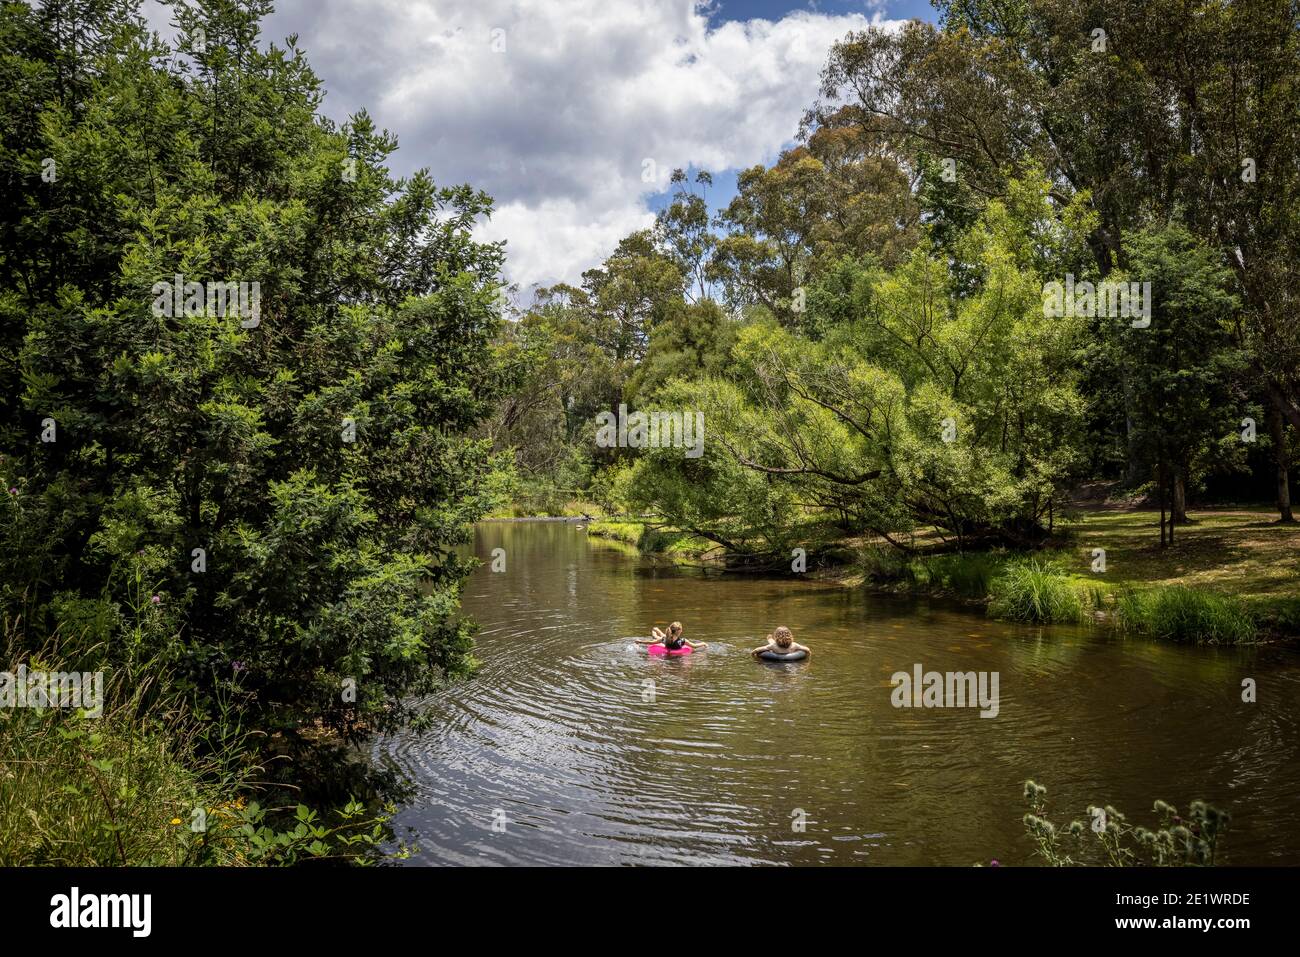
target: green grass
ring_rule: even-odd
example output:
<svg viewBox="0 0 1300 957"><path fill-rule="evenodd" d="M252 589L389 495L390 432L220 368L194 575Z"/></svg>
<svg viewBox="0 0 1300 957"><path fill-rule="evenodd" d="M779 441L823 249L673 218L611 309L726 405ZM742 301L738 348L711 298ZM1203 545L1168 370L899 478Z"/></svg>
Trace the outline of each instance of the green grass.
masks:
<svg viewBox="0 0 1300 957"><path fill-rule="evenodd" d="M873 543L862 548L858 553L856 566L866 579L876 584L897 584L912 583L914 579L909 559L902 551L886 544Z"/></svg>
<svg viewBox="0 0 1300 957"><path fill-rule="evenodd" d="M1005 566L1007 559L1005 553L986 552L982 553L961 553L943 554L915 559L911 562L913 579L926 582L963 597L970 598L985 598L990 592L994 582Z"/></svg>
<svg viewBox="0 0 1300 957"><path fill-rule="evenodd" d="M1044 623L1077 622L1083 618L1087 605L1079 585L1055 563L1032 558L1008 563L991 584L990 593L989 614L1000 618Z"/></svg>
<svg viewBox="0 0 1300 957"><path fill-rule="evenodd" d="M612 521L589 522L587 526L588 535L611 540L638 547L645 533L645 525L641 523Z"/></svg>
<svg viewBox="0 0 1300 957"><path fill-rule="evenodd" d="M988 596L992 583L1008 561L1008 554L1001 552L974 552L910 556L889 545L873 545L861 549L856 556L856 568L869 580L878 585L888 585L899 590L918 590L956 595L963 598L982 600Z"/></svg>
<svg viewBox="0 0 1300 957"><path fill-rule="evenodd" d="M1116 603L1116 623L1123 630L1165 640L1180 642L1232 644L1254 640L1257 633L1256 622L1248 606L1238 599L1184 586L1157 587L1142 589L1127 587L1118 593Z"/></svg>
<svg viewBox="0 0 1300 957"><path fill-rule="evenodd" d="M148 687L138 687L126 694L120 685L105 688L106 707L100 718L69 710L21 707L0 709L0 862L10 866L52 865L73 866L180 865L198 863L197 836L189 830L195 807L214 815L243 803L224 779L215 760L199 761L194 750L201 728L164 704L145 702ZM29 670L57 671L49 662L30 661ZM233 863L233 856L213 863ZM15 673L16 664L4 669Z"/></svg>
<svg viewBox="0 0 1300 957"><path fill-rule="evenodd" d="M303 805L262 808L254 797L267 793L253 782L266 776L249 744L251 736L229 712L200 719L188 712L181 692L168 686L168 673L155 666L143 667L150 679L135 680L120 672L104 671L100 714L63 707L0 707L0 866L193 866L290 865L313 858L365 863L378 860L390 809L378 813L354 800L324 817ZM31 672L97 671L96 665L70 667L53 646L38 654L21 653L22 636L9 621L0 634L0 670L16 675L21 663Z"/></svg>
<svg viewBox="0 0 1300 957"><path fill-rule="evenodd" d="M1300 530L1300 524L1283 525L1276 522L1276 512L1268 508L1192 510L1193 524L1177 526L1173 545L1162 549L1159 544L1158 511L1099 511L1086 513L1068 524L1072 555L1069 564L1118 593L1124 586L1186 586L1201 591L1237 597L1247 603L1257 621L1270 623L1279 633L1300 634ZM1094 576L1087 572L1093 548L1105 548L1107 572Z"/></svg>
<svg viewBox="0 0 1300 957"><path fill-rule="evenodd" d="M1053 551L1032 557L998 552L912 556L880 541L859 542L855 570L878 588L989 599L990 614L1023 620L1075 620L1098 608L1123 631L1180 641L1245 641L1255 637L1300 636L1300 524L1281 525L1268 507L1192 511L1193 524L1178 526L1173 546L1160 548L1157 512L1105 510L1076 514L1056 528L1063 536ZM1105 572L1093 572L1095 549L1105 549ZM933 548L942 544L923 531L910 540Z"/></svg>
<svg viewBox="0 0 1300 957"><path fill-rule="evenodd" d="M654 527L638 522L616 521L589 522L586 529L589 535L633 546L643 553L683 557L697 556L715 547L714 543L682 531Z"/></svg>

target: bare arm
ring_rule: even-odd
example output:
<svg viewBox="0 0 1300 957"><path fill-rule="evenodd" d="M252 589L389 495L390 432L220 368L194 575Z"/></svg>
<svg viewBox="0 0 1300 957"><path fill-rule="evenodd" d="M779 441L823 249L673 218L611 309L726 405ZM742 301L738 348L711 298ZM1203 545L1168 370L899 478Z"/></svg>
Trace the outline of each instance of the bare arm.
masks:
<svg viewBox="0 0 1300 957"><path fill-rule="evenodd" d="M707 648L707 642L693 642L688 639L683 639L684 644L692 648Z"/></svg>

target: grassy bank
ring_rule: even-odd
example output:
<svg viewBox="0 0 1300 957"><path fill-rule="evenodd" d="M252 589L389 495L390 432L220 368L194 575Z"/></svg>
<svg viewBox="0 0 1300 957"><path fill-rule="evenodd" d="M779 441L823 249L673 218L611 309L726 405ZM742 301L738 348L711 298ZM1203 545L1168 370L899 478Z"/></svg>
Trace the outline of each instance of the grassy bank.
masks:
<svg viewBox="0 0 1300 957"><path fill-rule="evenodd" d="M256 782L266 777L248 735L230 714L200 719L187 710L179 693L168 690L165 670L148 667L148 680L133 680L120 672L103 671L97 702L82 700L83 708L45 706L45 700L28 698L0 708L0 866L202 866L285 865L331 859L364 863L377 858L387 816L355 802L323 814L302 805L280 801ZM1 678L16 696L14 677L24 665L27 674L76 671L55 652L25 658L10 651L0 655Z"/></svg>
<svg viewBox="0 0 1300 957"><path fill-rule="evenodd" d="M1049 550L1033 555L999 552L910 556L874 542L862 546L852 571L869 586L958 597L984 603L995 617L1038 622L1073 622L1101 619L1121 631L1175 641L1227 643L1300 635L1300 526L1278 524L1266 508L1197 513L1192 524L1178 527L1173 546L1159 547L1158 512L1100 511L1083 514L1062 527Z"/></svg>
<svg viewBox="0 0 1300 957"><path fill-rule="evenodd" d="M1276 512L1268 508L1203 510L1192 513L1193 524L1177 526L1174 544L1166 549L1159 548L1158 511L1091 511L1069 525L1071 559L1078 570L1105 583L1112 595L1182 589L1239 600L1252 620L1266 633L1300 636L1300 524L1283 525L1276 522ZM1093 548L1106 550L1106 573L1092 576L1089 570Z"/></svg>
<svg viewBox="0 0 1300 957"><path fill-rule="evenodd" d="M881 540L847 537L819 544L813 574L853 587L949 597L985 606L995 617L1036 622L1100 622L1124 632L1173 641L1231 643L1261 639L1300 637L1300 525L1279 525L1268 508L1195 512L1192 524L1178 526L1173 546L1159 546L1159 516L1157 512L1102 510L1082 513L1057 524L1055 537L1045 550L1032 554L998 551L955 553L939 551L944 544L933 531L922 530L908 540L914 551L906 552ZM724 557L714 544L683 533L629 521L602 521L589 524L587 533L632 546L645 553L714 558Z"/></svg>
<svg viewBox="0 0 1300 957"><path fill-rule="evenodd" d="M718 549L714 543L685 532L662 528L635 521L592 521L587 526L588 535L632 546L642 553L680 559L696 559Z"/></svg>

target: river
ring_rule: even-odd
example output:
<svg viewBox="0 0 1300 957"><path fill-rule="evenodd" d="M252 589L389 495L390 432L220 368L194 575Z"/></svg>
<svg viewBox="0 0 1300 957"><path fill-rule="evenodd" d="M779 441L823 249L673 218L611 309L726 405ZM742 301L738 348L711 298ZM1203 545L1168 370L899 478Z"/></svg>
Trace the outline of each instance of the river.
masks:
<svg viewBox="0 0 1300 957"><path fill-rule="evenodd" d="M410 776L415 791L392 822L412 850L412 864L628 864L632 863L906 865L1034 864L1023 824L1022 782L1031 777L1049 788L1048 816L1063 826L1093 803L1111 803L1136 823L1152 825L1156 797L1181 807L1202 797L1233 815L1219 863L1300 865L1300 654L1275 646L1227 649L1117 639L1102 629L1008 624L944 602L886 597L811 581L744 578L665 566L563 522L485 522L476 527L472 552L484 561L467 585L462 610L481 624L478 675L428 699L432 728L383 738L374 758ZM978 708L895 708L891 675L919 665L926 671L998 673L998 714L983 719ZM681 658L651 658L631 640L675 619L709 649ZM799 664L759 664L746 653L780 623L815 652ZM1257 703L1242 702L1244 678L1257 681ZM491 571L492 551L504 548L505 570Z"/></svg>

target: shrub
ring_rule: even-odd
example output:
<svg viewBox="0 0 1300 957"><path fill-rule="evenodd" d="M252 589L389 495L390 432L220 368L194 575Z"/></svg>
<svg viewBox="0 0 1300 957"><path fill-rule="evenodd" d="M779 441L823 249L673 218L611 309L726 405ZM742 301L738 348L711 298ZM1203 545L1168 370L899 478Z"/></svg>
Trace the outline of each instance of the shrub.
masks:
<svg viewBox="0 0 1300 957"><path fill-rule="evenodd" d="M913 581L913 571L905 554L890 546L877 544L864 547L858 554L857 565L866 578L871 581L881 583L907 581Z"/></svg>

